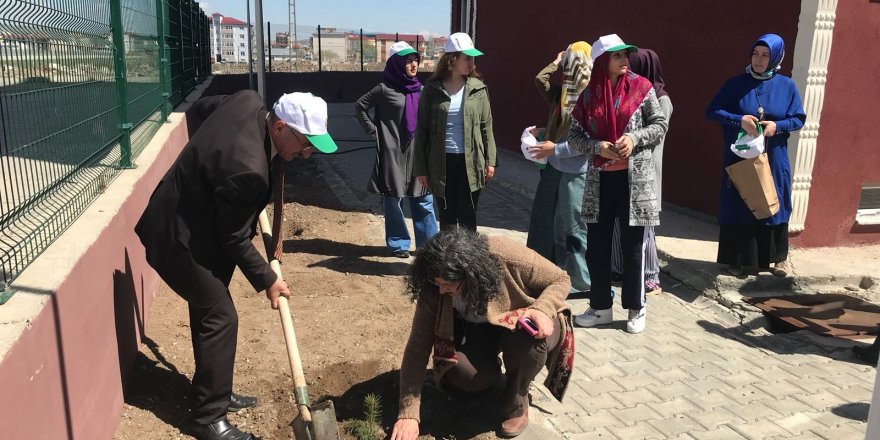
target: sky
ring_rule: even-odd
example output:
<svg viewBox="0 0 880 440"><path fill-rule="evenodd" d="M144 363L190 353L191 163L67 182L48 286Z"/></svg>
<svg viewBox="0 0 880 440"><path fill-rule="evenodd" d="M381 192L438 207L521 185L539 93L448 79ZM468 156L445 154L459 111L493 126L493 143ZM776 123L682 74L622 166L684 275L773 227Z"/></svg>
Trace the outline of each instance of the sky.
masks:
<svg viewBox="0 0 880 440"><path fill-rule="evenodd" d="M449 35L451 0L296 0L297 27L310 26L335 27L345 29L357 29L362 28L366 31L372 31L392 33L422 34ZM208 0L198 2L207 15L217 12L246 22L246 14L245 4L250 4L252 21L254 18L254 0ZM262 0L264 21L271 22L274 30L276 24L286 26L288 22L289 0Z"/></svg>

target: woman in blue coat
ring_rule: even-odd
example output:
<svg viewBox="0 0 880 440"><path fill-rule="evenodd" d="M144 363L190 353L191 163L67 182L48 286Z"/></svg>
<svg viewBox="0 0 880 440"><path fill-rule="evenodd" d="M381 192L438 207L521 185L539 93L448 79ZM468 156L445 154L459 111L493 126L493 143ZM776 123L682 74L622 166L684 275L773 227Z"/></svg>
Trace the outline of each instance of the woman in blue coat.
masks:
<svg viewBox="0 0 880 440"><path fill-rule="evenodd" d="M723 131L724 167L742 160L728 149L742 129L751 134L757 134L757 123L764 127L765 145L781 209L771 217L759 220L754 217L730 181L726 171L722 170L719 217L720 230L717 262L728 265L728 272L740 276L745 268L756 268L760 270L770 270L770 263L775 264L771 271L778 276L786 276L791 270L788 261L788 223L792 211L791 190L791 168L788 156L787 145L790 133L801 128L806 118L794 80L777 73L784 56L784 42L777 34L764 34L752 45L751 62L744 73L728 80L710 103L706 113L709 119L722 125Z"/></svg>

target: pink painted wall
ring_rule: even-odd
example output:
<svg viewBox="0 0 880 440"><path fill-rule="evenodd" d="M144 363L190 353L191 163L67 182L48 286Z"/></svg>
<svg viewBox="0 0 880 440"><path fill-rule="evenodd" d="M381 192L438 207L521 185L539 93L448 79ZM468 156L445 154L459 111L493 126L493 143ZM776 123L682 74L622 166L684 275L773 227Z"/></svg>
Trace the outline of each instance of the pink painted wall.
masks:
<svg viewBox="0 0 880 440"><path fill-rule="evenodd" d="M880 112L880 84L876 79L880 69L880 4L877 0L846 0L838 3L822 113L808 210L804 231L791 239L794 245L806 247L850 245L880 243L880 226L856 226L855 219L862 186L865 182L880 182L880 151L877 144L880 137L880 126L877 122L877 116Z"/></svg>
<svg viewBox="0 0 880 440"><path fill-rule="evenodd" d="M712 215L717 214L723 151L721 127L705 119L704 112L709 102L728 78L741 73L749 63L750 47L757 37L768 32L778 33L785 40L789 54L793 53L800 10L800 0L765 1L761 0L724 1L686 0L664 1L607 0L548 2L541 3L528 0L511 0L500 2L478 2L476 46L486 54L477 59L477 67L485 76L492 104L495 133L499 148L519 149L519 136L526 125L546 125L549 109L534 87L534 76L573 41L584 40L591 44L601 35L617 32L626 42L655 50L661 59L666 87L675 108L664 150L664 200ZM459 21L459 1L453 1L452 28L457 29ZM787 55L781 73L790 76L792 57Z"/></svg>
<svg viewBox="0 0 880 440"><path fill-rule="evenodd" d="M148 168L131 193L120 202L121 207L105 229L97 232L94 240L55 292L48 292L50 299L0 364L0 416L11 423L3 423L0 439L108 439L113 437L122 409L123 389L140 344L140 337L149 315L148 311L160 279L146 263L142 247L133 229L155 186L187 141L186 123L181 123L172 132L155 162L141 165Z"/></svg>

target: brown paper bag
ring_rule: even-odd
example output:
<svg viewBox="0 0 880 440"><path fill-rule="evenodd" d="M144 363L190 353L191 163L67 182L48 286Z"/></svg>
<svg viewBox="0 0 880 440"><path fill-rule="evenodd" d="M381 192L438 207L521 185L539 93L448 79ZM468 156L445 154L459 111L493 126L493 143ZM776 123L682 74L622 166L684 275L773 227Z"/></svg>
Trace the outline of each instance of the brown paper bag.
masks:
<svg viewBox="0 0 880 440"><path fill-rule="evenodd" d="M725 168L731 181L756 219L762 219L770 217L777 213L780 208L776 189L774 183L767 154L764 153L753 159L746 159L729 166Z"/></svg>

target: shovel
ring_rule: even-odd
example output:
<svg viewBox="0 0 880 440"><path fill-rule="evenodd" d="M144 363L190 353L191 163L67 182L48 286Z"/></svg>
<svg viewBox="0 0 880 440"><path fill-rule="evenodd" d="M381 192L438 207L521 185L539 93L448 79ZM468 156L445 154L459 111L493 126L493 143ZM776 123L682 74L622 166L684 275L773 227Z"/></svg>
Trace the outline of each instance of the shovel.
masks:
<svg viewBox="0 0 880 440"><path fill-rule="evenodd" d="M298 414L292 423L296 440L339 440L339 435L335 410L332 401L327 401L313 405L311 404L305 379L288 300L282 296L279 300L279 309L286 345L289 363L295 387L294 394L298 409ZM271 226L266 213L264 209L259 215L259 224L270 265L278 277L283 280L279 261L273 257Z"/></svg>

